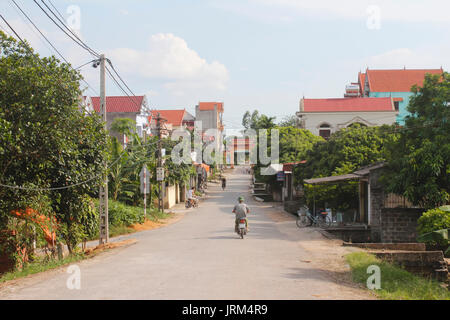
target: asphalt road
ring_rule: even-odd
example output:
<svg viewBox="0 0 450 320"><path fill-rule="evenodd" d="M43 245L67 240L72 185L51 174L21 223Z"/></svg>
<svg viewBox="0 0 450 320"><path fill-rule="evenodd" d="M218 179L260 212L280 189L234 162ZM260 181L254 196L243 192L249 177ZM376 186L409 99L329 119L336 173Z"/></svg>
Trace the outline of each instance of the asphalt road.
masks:
<svg viewBox="0 0 450 320"><path fill-rule="evenodd" d="M295 221L275 222L270 216L274 209L249 199L250 176L236 173L228 176L227 187L224 193L218 185L209 185L209 198L196 209L189 209L180 221L162 228L130 235L139 241L130 247L116 249L79 263L81 274L81 290L68 289L66 283L69 276L65 268L47 273L0 289L0 299L356 299L365 297L327 276L324 272L303 261L315 258L300 246L305 235L295 225ZM246 195L252 211L249 217L250 232L243 241L234 232L234 216L231 211L239 195Z"/></svg>

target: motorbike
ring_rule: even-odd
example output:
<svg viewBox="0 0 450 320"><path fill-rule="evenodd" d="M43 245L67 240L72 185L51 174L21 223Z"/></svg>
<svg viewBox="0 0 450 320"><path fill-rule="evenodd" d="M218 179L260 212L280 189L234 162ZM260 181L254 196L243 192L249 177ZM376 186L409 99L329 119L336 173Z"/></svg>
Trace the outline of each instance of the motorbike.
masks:
<svg viewBox="0 0 450 320"><path fill-rule="evenodd" d="M198 202L193 200L187 199L185 202L185 206L186 208L190 208L192 207L197 208L198 206Z"/></svg>
<svg viewBox="0 0 450 320"><path fill-rule="evenodd" d="M247 233L247 228L246 219L244 218L240 218L238 222L238 227L237 232L239 236L240 234L241 239L244 239L244 235L248 234Z"/></svg>

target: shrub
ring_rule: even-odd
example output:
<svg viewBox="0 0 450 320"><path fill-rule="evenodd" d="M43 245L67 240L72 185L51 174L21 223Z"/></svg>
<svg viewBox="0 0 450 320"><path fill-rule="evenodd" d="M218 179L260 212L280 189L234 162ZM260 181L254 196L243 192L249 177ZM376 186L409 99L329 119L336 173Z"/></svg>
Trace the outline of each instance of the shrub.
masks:
<svg viewBox="0 0 450 320"><path fill-rule="evenodd" d="M445 211L443 207L439 208L433 209L427 211L419 218L418 223L418 229L419 235L422 235L440 230L450 229L450 211L446 210ZM441 245L450 245L448 239L437 239L433 240L425 241L431 244L435 244L437 243Z"/></svg>
<svg viewBox="0 0 450 320"><path fill-rule="evenodd" d="M129 226L138 223L143 223L144 219L143 208L133 206L129 206L117 201L109 201L109 221L111 225L124 225Z"/></svg>

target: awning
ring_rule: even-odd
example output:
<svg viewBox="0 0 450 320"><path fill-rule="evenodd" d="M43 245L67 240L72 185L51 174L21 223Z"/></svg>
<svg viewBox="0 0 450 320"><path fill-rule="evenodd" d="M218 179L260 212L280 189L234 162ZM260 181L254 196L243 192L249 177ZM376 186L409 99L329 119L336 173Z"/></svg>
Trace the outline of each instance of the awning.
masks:
<svg viewBox="0 0 450 320"><path fill-rule="evenodd" d="M318 184L325 183L342 181L349 180L357 179L362 178L358 175L354 174L344 174L346 175L341 175L325 177L320 178L308 179L304 180L305 183L310 184Z"/></svg>

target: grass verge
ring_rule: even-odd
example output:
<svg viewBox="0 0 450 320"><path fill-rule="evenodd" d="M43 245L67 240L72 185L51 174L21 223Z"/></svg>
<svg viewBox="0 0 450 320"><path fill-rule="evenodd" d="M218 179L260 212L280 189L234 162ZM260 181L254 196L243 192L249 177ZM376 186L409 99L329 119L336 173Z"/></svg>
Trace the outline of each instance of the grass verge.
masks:
<svg viewBox="0 0 450 320"><path fill-rule="evenodd" d="M374 256L365 252L357 252L346 255L346 259L352 270L352 276L354 281L366 285L367 280L370 275L367 272L367 268L372 265L376 265L380 267L381 273L381 289L373 291L379 298L389 300L450 300L450 291L442 288L438 282L414 275L399 267L378 259Z"/></svg>
<svg viewBox="0 0 450 320"><path fill-rule="evenodd" d="M42 272L83 260L92 257L79 253L68 256L61 260L55 259L46 260L44 257L37 257L33 262L29 263L20 271L11 271L0 275L0 284L10 280L26 277L26 276ZM138 230L127 224L122 223L116 225L110 224L110 237L129 234L137 232ZM147 216L148 220L155 222L169 218L172 214L163 212L156 209L149 209ZM97 237L93 237L91 240L97 240Z"/></svg>
<svg viewBox="0 0 450 320"><path fill-rule="evenodd" d="M34 274L53 269L76 262L78 262L87 258L84 254L74 254L61 260L56 259L47 261L42 257L36 258L33 262L26 264L22 270L18 271L11 271L4 274L0 276L0 284L7 281L25 277Z"/></svg>
<svg viewBox="0 0 450 320"><path fill-rule="evenodd" d="M110 237L114 237L118 236L123 235L134 233L138 231L137 229L132 227L133 225L122 224L114 225L113 224L109 226ZM150 213L147 214L146 218L151 221L156 222L160 222L160 220L168 219L171 215L168 213L162 212L156 209L152 209Z"/></svg>

